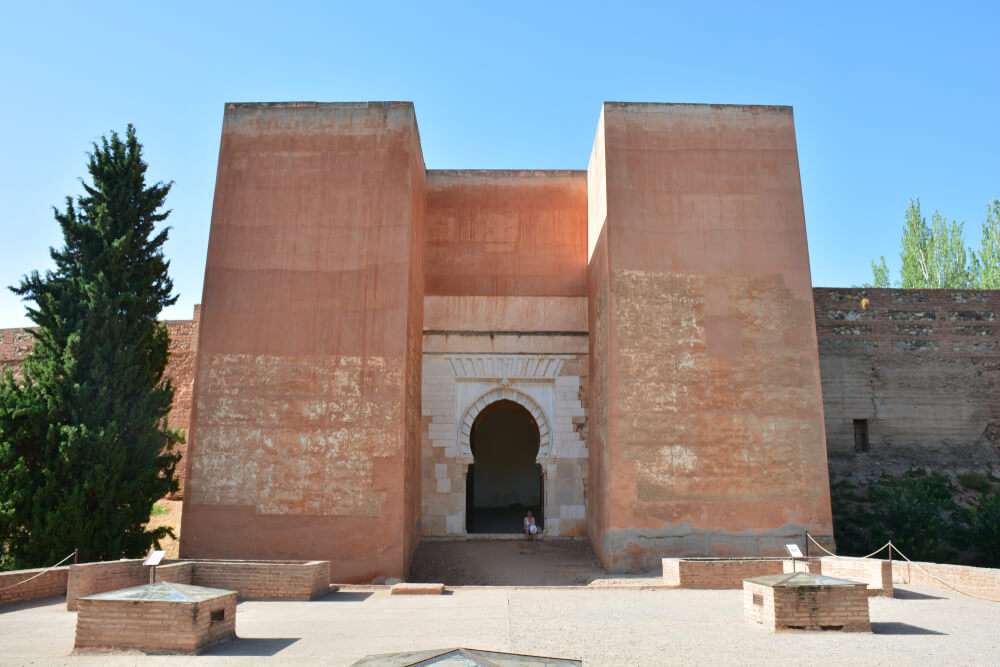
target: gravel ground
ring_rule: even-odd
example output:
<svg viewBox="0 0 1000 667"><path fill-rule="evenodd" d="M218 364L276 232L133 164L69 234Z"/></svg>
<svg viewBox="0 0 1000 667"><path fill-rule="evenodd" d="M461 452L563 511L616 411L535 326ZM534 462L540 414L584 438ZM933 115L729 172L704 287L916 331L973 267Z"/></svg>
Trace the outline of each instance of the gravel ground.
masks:
<svg viewBox="0 0 1000 667"><path fill-rule="evenodd" d="M507 588L459 588L443 596L389 596L385 588L342 590L314 602L244 602L238 606L237 631L241 639L216 647L201 657L71 656L76 613L66 612L62 599L0 607L0 664L186 664L193 663L232 664L285 663L348 665L366 654L459 646L583 659L586 665L768 664L901 664L996 665L1000 660L1000 604L973 599L921 586L897 586L898 599L871 599L872 634L816 633L774 634L743 620L741 591Z"/></svg>

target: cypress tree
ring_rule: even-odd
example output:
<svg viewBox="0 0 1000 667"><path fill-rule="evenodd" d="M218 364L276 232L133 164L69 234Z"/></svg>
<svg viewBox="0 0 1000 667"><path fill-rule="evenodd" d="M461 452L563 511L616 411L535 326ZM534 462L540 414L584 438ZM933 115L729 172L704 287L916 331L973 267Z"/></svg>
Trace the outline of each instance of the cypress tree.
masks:
<svg viewBox="0 0 1000 667"><path fill-rule="evenodd" d="M7 371L0 384L0 563L5 569L50 565L78 547L81 562L140 556L168 530L145 531L153 503L178 487L172 475L179 456L172 453L173 444L184 441L182 432L170 428L167 421L174 390L164 374L169 352L169 331L157 320L162 308L176 302L163 249L169 229L155 230L170 212L161 210L172 183L145 186L146 165L133 127L129 125L123 139L115 131L94 145L87 164L91 183L83 183L85 194L54 212L64 237L64 248L49 250L56 267L41 276L36 270L11 289L29 303L28 316L35 324L33 352L24 359L20 381Z"/></svg>

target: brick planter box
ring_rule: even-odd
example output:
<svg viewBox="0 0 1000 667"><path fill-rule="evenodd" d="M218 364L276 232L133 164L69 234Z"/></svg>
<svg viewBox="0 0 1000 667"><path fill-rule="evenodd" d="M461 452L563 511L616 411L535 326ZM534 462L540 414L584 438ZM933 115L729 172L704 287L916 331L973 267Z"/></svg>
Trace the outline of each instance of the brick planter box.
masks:
<svg viewBox="0 0 1000 667"><path fill-rule="evenodd" d="M184 560L166 562L156 567L155 581L195 585L236 591L240 600L308 600L327 594L330 583L330 561L234 561ZM138 586L149 582L150 568L142 565L141 559L89 563L70 566L66 589L68 610L75 611L78 598L103 592Z"/></svg>
<svg viewBox="0 0 1000 667"><path fill-rule="evenodd" d="M310 600L328 593L330 584L330 561L213 561L197 560L192 562L190 583L195 585L235 590L240 600Z"/></svg>
<svg viewBox="0 0 1000 667"><path fill-rule="evenodd" d="M149 568L143 565L143 559L125 559L116 561L105 561L70 565L66 592L67 600L67 610L76 611L78 598L108 591L114 591L142 585L149 582Z"/></svg>
<svg viewBox="0 0 1000 667"><path fill-rule="evenodd" d="M148 653L196 653L208 645L235 637L236 592L179 584L158 583L82 597L77 600L78 614L74 652L101 650L136 650Z"/></svg>
<svg viewBox="0 0 1000 667"><path fill-rule="evenodd" d="M892 568L890 562L886 560L841 558L835 557L822 557L821 562L821 573L824 575L852 580L866 583L868 596L876 596L893 597Z"/></svg>
<svg viewBox="0 0 1000 667"><path fill-rule="evenodd" d="M745 617L774 631L815 630L835 630L849 632L871 632L868 599L867 584L802 572L790 574L772 575L745 580L743 584Z"/></svg>
<svg viewBox="0 0 1000 667"><path fill-rule="evenodd" d="M784 567L782 558L741 558L737 559L695 558L663 558L662 563L664 584L683 588L706 589L740 589L743 585L743 580L747 578L782 573Z"/></svg>

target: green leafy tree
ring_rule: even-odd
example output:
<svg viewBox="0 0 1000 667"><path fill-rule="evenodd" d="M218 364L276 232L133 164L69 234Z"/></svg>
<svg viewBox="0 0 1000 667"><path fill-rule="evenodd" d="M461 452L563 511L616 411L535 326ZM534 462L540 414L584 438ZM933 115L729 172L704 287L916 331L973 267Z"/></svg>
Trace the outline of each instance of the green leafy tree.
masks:
<svg viewBox="0 0 1000 667"><path fill-rule="evenodd" d="M964 223L942 217L936 210L930 223L921 214L919 200L911 200L905 216L900 255L901 260L900 279L895 284L899 287L912 289L939 288L962 289L1000 289L1000 200L994 200L988 208L986 221L983 226L982 248L978 254L965 246ZM871 287L890 288L889 272L884 255L878 262L872 261L873 281Z"/></svg>
<svg viewBox="0 0 1000 667"><path fill-rule="evenodd" d="M873 282L871 286L877 288L890 288L889 270L884 256L881 256L879 264L872 260L872 267L874 278Z"/></svg>
<svg viewBox="0 0 1000 667"><path fill-rule="evenodd" d="M963 223L945 220L936 210L930 224L921 216L919 200L911 201L906 216L906 223L903 230L901 257L901 288L967 288L971 286L971 276L967 262L967 254L964 239Z"/></svg>
<svg viewBox="0 0 1000 667"><path fill-rule="evenodd" d="M980 289L1000 289L1000 200L993 200L987 210L986 219L982 227L981 249L978 255L973 254L973 261L976 267L977 278L976 287Z"/></svg>
<svg viewBox="0 0 1000 667"><path fill-rule="evenodd" d="M955 552L954 546L960 539L961 530L955 519L957 507L954 499L955 489L948 478L939 474L917 469L895 478L884 475L870 487L868 500L871 504L870 523L872 543L878 546L891 539L910 559L937 562L948 562Z"/></svg>
<svg viewBox="0 0 1000 667"><path fill-rule="evenodd" d="M88 165L91 182L82 184L86 193L54 213L64 235L64 248L49 251L56 267L42 276L34 272L11 290L29 302L28 316L36 325L34 351L22 363L23 380L16 380L8 370L0 382L0 566L12 568L48 565L77 548L82 561L141 556L157 540L170 533L168 529L144 530L154 502L178 487L173 475L178 458L171 450L184 436L166 422L174 394L170 382L164 378L169 342L167 328L156 319L162 308L176 302L163 249L168 229L155 230L170 212L160 210L172 184L145 185L146 166L132 125L123 138L114 133L93 146Z"/></svg>
<svg viewBox="0 0 1000 667"><path fill-rule="evenodd" d="M966 525L969 545L977 554L978 563L986 567L995 568L1000 567L1000 489L990 494L983 493L973 500L969 508L963 510L963 518Z"/></svg>

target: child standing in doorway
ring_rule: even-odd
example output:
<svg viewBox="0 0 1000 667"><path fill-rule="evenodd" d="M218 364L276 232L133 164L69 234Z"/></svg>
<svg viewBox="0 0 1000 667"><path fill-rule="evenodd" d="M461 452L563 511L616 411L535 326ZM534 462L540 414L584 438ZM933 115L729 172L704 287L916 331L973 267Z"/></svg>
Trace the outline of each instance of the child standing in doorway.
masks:
<svg viewBox="0 0 1000 667"><path fill-rule="evenodd" d="M527 541L533 541L534 537L537 533L537 528L532 510L528 510L523 522L525 535Z"/></svg>

